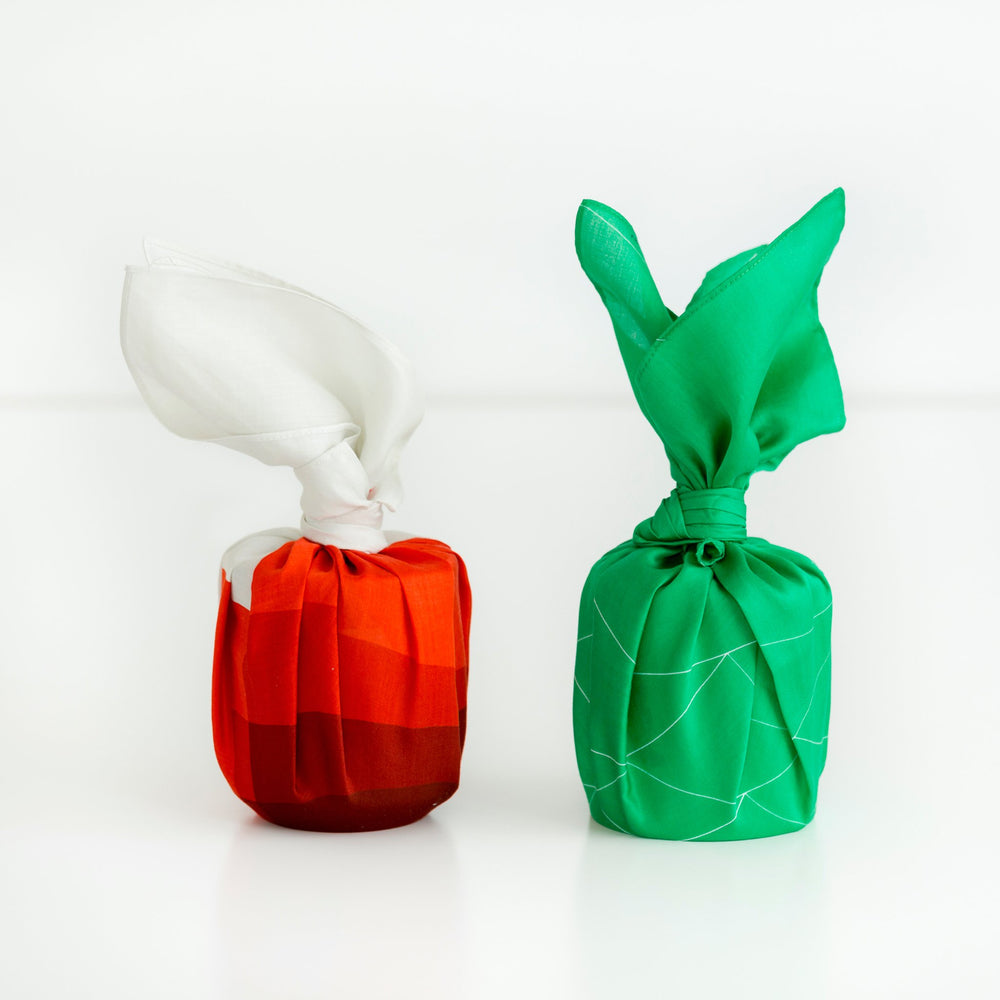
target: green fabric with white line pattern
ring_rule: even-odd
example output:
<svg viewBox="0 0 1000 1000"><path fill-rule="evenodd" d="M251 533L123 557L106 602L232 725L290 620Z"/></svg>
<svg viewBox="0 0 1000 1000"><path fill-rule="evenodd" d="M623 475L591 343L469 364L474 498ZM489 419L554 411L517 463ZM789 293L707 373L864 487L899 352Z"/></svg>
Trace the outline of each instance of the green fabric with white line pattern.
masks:
<svg viewBox="0 0 1000 1000"><path fill-rule="evenodd" d="M579 769L594 820L610 828L645 837L699 841L755 838L800 830L814 816L819 777L825 764L830 703L832 596L824 575L806 556L746 535L744 496L752 472L774 469L797 444L844 426L843 400L837 372L817 308L818 281L844 226L844 195L837 188L770 244L739 254L710 271L684 313L679 316L664 306L629 222L604 204L585 200L577 214L576 245L580 261L610 313L636 401L664 443L676 488L634 535L596 562L582 591L574 691L574 732Z"/></svg>

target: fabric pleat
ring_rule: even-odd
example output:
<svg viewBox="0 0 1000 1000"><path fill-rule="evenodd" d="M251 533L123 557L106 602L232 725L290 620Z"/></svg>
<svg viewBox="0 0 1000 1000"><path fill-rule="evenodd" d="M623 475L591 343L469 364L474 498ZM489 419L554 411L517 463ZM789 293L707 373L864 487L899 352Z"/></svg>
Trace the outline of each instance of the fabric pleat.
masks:
<svg viewBox="0 0 1000 1000"><path fill-rule="evenodd" d="M408 539L374 554L344 551L299 538L271 554L256 567L250 609L235 602L225 575L219 611L213 685L213 717L217 759L234 792L266 820L299 828L333 831L382 829L415 821L452 795L458 785L465 731L470 595L464 563L447 545L428 539Z"/></svg>

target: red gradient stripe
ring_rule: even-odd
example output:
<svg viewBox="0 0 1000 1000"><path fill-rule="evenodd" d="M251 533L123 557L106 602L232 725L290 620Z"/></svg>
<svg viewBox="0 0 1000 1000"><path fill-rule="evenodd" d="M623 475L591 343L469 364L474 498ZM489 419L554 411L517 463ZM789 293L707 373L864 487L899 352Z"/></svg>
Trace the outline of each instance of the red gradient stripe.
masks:
<svg viewBox="0 0 1000 1000"><path fill-rule="evenodd" d="M471 599L462 559L442 542L411 538L373 554L345 551L299 539L266 556L253 573L251 610L232 602L230 583L224 576L217 628L213 688L213 726L217 759L234 792L265 818L284 825L329 830L373 829L413 822L456 790L464 741Z"/></svg>

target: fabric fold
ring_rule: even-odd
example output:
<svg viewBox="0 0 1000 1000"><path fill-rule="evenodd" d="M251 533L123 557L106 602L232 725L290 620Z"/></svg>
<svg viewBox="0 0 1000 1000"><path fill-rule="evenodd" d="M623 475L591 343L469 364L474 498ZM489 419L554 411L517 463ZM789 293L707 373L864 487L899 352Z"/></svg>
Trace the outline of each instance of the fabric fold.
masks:
<svg viewBox="0 0 1000 1000"><path fill-rule="evenodd" d="M122 303L121 336L123 352L136 383L154 414L171 430L183 437L222 444L269 464L292 466L302 481L302 534L320 543L376 551L388 544L380 531L383 509L395 510L403 495L397 467L401 451L422 417L423 405L411 366L394 346L327 301L265 274L146 241L147 266L127 269Z"/></svg>

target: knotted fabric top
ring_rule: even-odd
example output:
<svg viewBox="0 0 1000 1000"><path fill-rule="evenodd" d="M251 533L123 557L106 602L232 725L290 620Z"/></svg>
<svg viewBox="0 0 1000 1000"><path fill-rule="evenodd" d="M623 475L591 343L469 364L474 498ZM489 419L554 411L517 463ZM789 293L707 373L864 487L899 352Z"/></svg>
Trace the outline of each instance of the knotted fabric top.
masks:
<svg viewBox="0 0 1000 1000"><path fill-rule="evenodd" d="M746 508L743 489L737 488L724 488L700 490L678 487L661 504L654 516L640 523L635 530L633 541L635 545L686 546L694 543L695 558L702 566L711 566L725 556L725 541L742 541L746 536Z"/></svg>
<svg viewBox="0 0 1000 1000"><path fill-rule="evenodd" d="M394 510L402 495L397 466L402 448L422 418L422 404L410 365L393 345L326 301L265 274L146 241L146 266L126 269L121 318L122 349L133 377L153 413L171 430L186 438L216 442L250 455L267 464L292 466L302 485L302 533L313 542L374 553L389 544L381 529L383 508Z"/></svg>
<svg viewBox="0 0 1000 1000"><path fill-rule="evenodd" d="M702 539L735 540L746 538L746 508L743 489L734 488L697 490L681 487L676 489L661 504L655 515L640 527L649 537L664 541L698 540Z"/></svg>
<svg viewBox="0 0 1000 1000"><path fill-rule="evenodd" d="M607 306L637 402L663 442L677 486L693 490L745 489L753 472L773 468L797 445L815 436L840 430L844 424L843 399L834 360L818 316L817 286L844 224L844 193L838 187L769 244L740 253L710 270L684 312L678 315L664 305L630 224L623 216L597 201L583 201L576 217L576 246L581 265Z"/></svg>

